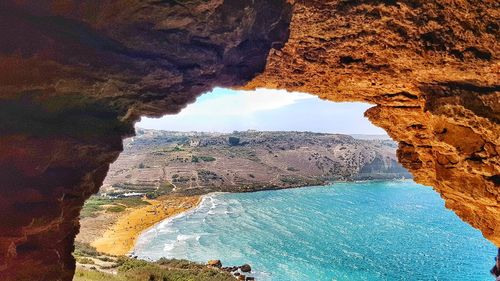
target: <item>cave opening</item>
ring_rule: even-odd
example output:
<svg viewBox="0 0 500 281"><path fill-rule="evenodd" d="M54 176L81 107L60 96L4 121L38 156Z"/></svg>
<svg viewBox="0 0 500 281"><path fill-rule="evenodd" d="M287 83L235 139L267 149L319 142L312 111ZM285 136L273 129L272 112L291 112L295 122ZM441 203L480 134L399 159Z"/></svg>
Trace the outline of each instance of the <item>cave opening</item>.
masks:
<svg viewBox="0 0 500 281"><path fill-rule="evenodd" d="M399 143L397 157L417 182L433 187L451 210L495 245L500 246L499 123L500 86L498 82L498 27L496 23L497 5L495 1L241 1L223 0L193 1L141 1L137 0L83 1L63 0L27 1L5 0L0 3L0 129L0 280L72 280L75 267L73 255L74 238L79 228L79 215L85 200L98 191L112 163L123 149L122 140L135 134L133 124L142 116L158 116L175 113L215 86L253 89L262 87L309 93L331 101L359 101L376 105L366 111L366 116Z"/></svg>
<svg viewBox="0 0 500 281"><path fill-rule="evenodd" d="M363 181L375 181L373 189L358 186L348 187L368 193L379 190L388 196L369 198L392 206L385 209L380 205L372 206L363 198L354 199L359 208L353 211L339 201L330 201L342 207L334 212L359 212L364 209L369 211L360 215L367 216L373 225L372 230L365 230L367 237L380 235L387 244L368 247L358 242L355 234L351 232L352 245L334 250L333 244L326 245L330 256L345 260L345 251L352 251L361 256L379 255L381 260L373 259L374 263L399 260L386 268L400 268L402 272L380 272L376 274L404 274L411 260L422 265L432 277L442 274L430 264L440 268L453 261L447 259L446 251L461 255L468 255L476 266L472 275L484 275L490 265L490 254L495 248L482 237L481 233L463 222L452 212L444 208L444 202L430 188L399 180L413 178L399 163L396 154L397 144L382 130L372 125L362 114L372 105L359 103L332 103L308 94L262 89L251 92L217 88L203 95L176 115L167 115L160 118L144 118L135 125L136 136L124 140L124 151L112 165L97 195L91 197L84 206L81 215L81 230L76 239L76 254L79 270L99 266L86 260L83 249L90 249L110 255L126 255L152 261L164 258L186 259L204 263L210 259L223 259L224 264L235 265L245 260L265 268L253 276L267 280L270 271L300 254L314 259L325 258L326 254L321 252L312 257L293 249L262 249L250 247L259 238L284 235L278 231L287 225L282 221L275 222L277 232L257 233L252 240L238 239L238 245L224 237L225 245L218 245L213 241L202 243L209 236L223 236L222 232L235 228L228 236L236 237L245 231L245 227L238 228L238 219L230 215L222 220L234 220L228 225L205 226L206 220L212 217L213 200L225 206L224 214L231 213L234 206L218 197L212 198L213 192L227 192L235 194L305 186L324 186L328 197L328 186L339 187L341 196L347 196L342 182ZM259 259L268 259L267 251L289 257L276 263L262 264ZM405 196L385 186L375 186L380 181L393 181L402 186ZM202 231L187 227L182 223L218 229L208 236ZM332 231L330 238L342 235L336 228L322 230L326 225L305 225L318 228L316 232ZM241 258L239 248L248 247L260 254ZM338 269L323 272L319 269L310 275L304 275L300 278L309 278L319 274L340 274ZM337 262L336 267L354 267L358 260ZM420 231L437 224L445 225L445 231ZM274 274L296 276L299 272L275 270ZM392 255L374 251L394 251L398 246L401 253ZM427 239L415 239L414 236L433 237L436 243L428 243ZM237 198L248 204L261 204L260 200L248 202L249 198ZM470 263L457 264L460 271L466 271ZM239 254L218 256L228 251L227 246ZM158 217L148 219L144 212L152 213ZM355 224L358 217L346 217ZM383 222L387 217L395 221ZM160 234L174 232L173 236ZM205 215L201 221L195 217ZM350 276L363 276L352 272ZM333 214L325 209L326 216ZM394 233L383 236L392 229ZM414 220L403 217L412 215ZM414 200L413 196L423 200ZM157 211L162 208L169 211Z"/></svg>

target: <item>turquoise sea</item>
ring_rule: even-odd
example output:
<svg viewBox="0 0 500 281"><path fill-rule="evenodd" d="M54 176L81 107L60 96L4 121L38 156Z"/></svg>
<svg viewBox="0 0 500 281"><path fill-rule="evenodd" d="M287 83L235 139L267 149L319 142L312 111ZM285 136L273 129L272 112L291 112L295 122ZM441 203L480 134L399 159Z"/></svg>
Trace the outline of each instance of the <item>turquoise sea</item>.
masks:
<svg viewBox="0 0 500 281"><path fill-rule="evenodd" d="M161 257L187 259L204 263L210 259L220 259L225 266L249 263L255 272L256 279L261 281L358 280L492 280L488 272L493 265L496 248L482 237L481 233L460 220L453 212L445 209L443 200L431 188L419 185L411 181L389 181L379 182L335 183L331 185L282 190L235 194L223 193L206 195L198 208L179 216L162 222L142 234L134 251L139 258L155 260Z"/></svg>

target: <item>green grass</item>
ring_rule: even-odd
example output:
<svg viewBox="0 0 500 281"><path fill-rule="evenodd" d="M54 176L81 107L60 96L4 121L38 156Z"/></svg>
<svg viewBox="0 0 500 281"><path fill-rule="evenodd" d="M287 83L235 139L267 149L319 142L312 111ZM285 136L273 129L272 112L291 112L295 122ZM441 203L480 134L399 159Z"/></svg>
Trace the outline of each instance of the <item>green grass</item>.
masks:
<svg viewBox="0 0 500 281"><path fill-rule="evenodd" d="M94 260L90 258L84 257L77 257L76 260L78 263L83 264L95 264Z"/></svg>
<svg viewBox="0 0 500 281"><path fill-rule="evenodd" d="M196 163L201 162L199 161L207 162L211 162L216 160L217 159L211 156L192 156L191 162Z"/></svg>
<svg viewBox="0 0 500 281"><path fill-rule="evenodd" d="M228 273L209 268L204 265L185 260L167 259L163 258L156 262L150 262L142 260L131 259L123 256L115 257L104 255L101 253L97 252L95 248L86 243L80 243L76 242L75 247L74 256L80 264L85 264L86 268L77 268L73 281L147 281L151 280L160 281L232 281L236 280ZM94 263L94 259L111 262L111 265L102 266ZM117 275L102 272L97 270L110 269L110 268L117 269Z"/></svg>
<svg viewBox="0 0 500 281"><path fill-rule="evenodd" d="M75 240L75 245L74 256L81 256L79 257L85 256L96 257L100 255L101 255L94 247L90 246L91 245L87 243L83 243L76 241Z"/></svg>
<svg viewBox="0 0 500 281"><path fill-rule="evenodd" d="M208 268L204 265L199 264L183 260L172 260L162 259L157 262L149 262L141 260L122 258L118 267L118 272L116 275L100 272L95 270L78 268L75 274L73 281L145 281L149 280L166 281L233 281L236 280L228 273Z"/></svg>
<svg viewBox="0 0 500 281"><path fill-rule="evenodd" d="M199 156L199 158L205 162L211 162L216 160L217 159L211 156Z"/></svg>
<svg viewBox="0 0 500 281"><path fill-rule="evenodd" d="M126 207L122 205L115 205L113 206L109 207L106 209L106 213L107 212L117 213L122 212L126 210Z"/></svg>
<svg viewBox="0 0 500 281"><path fill-rule="evenodd" d="M107 208L106 211L115 212L119 212L124 211L126 207L134 207L144 205L149 205L149 203L137 197L133 197L113 199L96 196L91 196L85 203L80 213L80 218L91 217L96 217L97 213L104 210L104 205L115 205Z"/></svg>
<svg viewBox="0 0 500 281"><path fill-rule="evenodd" d="M163 182L158 188L159 189L146 193L146 197L149 199L155 199L163 195L165 195L171 192L173 192L172 191L174 187L170 182L166 181L167 182Z"/></svg>

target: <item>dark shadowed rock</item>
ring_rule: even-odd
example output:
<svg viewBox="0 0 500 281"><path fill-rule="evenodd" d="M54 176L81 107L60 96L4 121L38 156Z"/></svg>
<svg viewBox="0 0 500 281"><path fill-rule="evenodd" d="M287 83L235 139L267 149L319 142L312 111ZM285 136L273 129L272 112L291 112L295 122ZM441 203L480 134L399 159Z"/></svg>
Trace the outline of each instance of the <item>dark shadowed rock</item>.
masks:
<svg viewBox="0 0 500 281"><path fill-rule="evenodd" d="M247 273L247 272L251 272L251 266L249 264L245 264L241 266L240 269L241 271Z"/></svg>

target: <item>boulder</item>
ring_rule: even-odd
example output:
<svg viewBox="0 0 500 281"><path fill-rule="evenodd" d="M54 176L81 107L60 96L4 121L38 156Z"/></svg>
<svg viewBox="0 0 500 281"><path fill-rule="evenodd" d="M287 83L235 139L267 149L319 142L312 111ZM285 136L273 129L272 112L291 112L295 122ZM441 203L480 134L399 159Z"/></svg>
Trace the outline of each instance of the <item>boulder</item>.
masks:
<svg viewBox="0 0 500 281"><path fill-rule="evenodd" d="M241 266L240 269L242 272L251 272L251 266L249 264L245 264Z"/></svg>
<svg viewBox="0 0 500 281"><path fill-rule="evenodd" d="M209 260L207 263L208 266L212 267L221 268L222 266L222 264L220 260Z"/></svg>

